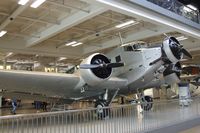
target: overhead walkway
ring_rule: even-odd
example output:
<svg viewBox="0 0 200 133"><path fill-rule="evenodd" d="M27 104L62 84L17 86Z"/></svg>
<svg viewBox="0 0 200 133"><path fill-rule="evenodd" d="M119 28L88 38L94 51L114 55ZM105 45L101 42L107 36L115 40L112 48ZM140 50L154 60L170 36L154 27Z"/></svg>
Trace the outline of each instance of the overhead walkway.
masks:
<svg viewBox="0 0 200 133"><path fill-rule="evenodd" d="M110 1L104 0L97 0L106 6L109 6L109 9L132 17L139 18L146 21L157 25L158 24L163 26L167 26L171 31L176 31L185 35L191 36L195 38L199 39L200 35L199 33L200 27L200 16L198 11L185 6L176 0L128 0L124 1L108 0Z"/></svg>
<svg viewBox="0 0 200 133"><path fill-rule="evenodd" d="M199 29L198 25L194 25L196 24L200 24L200 15L197 9L195 11L194 9L184 5L177 0L165 1L167 0L146 0L141 2L136 0L138 2L137 4L141 5L147 8L155 11L173 19L177 19L175 20L182 22L183 19L185 18L186 19L191 21L188 21L184 21L183 23L187 24L191 26L197 27ZM175 13L174 15L178 15L182 17L182 20L179 20L179 18L175 18L177 17L170 13ZM134 0L130 0L128 1L135 2L135 0ZM152 8L152 6L154 6L156 7L154 8ZM158 7L155 6L155 5L160 6ZM194 22L194 24L190 22ZM153 4L152 5L148 5L151 4ZM149 2L151 3L148 3Z"/></svg>
<svg viewBox="0 0 200 133"><path fill-rule="evenodd" d="M96 110L97 109L76 110L42 113L21 115L5 116L0 117L0 133L138 133L143 132L154 133L165 132L176 133L183 130L188 129L200 124L200 98L195 98L190 106L186 107L180 106L178 100L172 101L166 101L154 103L153 109L149 111L142 111L139 104L133 105L126 105L108 108L104 108L104 115L97 115Z"/></svg>

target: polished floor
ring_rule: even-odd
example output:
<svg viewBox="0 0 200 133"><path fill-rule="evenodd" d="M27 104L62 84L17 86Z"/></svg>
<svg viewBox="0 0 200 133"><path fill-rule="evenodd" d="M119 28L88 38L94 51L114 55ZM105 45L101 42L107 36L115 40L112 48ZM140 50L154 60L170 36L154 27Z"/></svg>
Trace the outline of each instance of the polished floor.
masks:
<svg viewBox="0 0 200 133"><path fill-rule="evenodd" d="M36 113L47 112L45 111L44 111L41 109L38 110L34 108L34 107L30 105L31 106L22 107L18 107L16 110L16 114L31 114ZM14 115L11 113L12 108L13 107L8 107L4 108L0 108L0 116ZM50 110L49 108L48 110Z"/></svg>
<svg viewBox="0 0 200 133"><path fill-rule="evenodd" d="M200 133L200 125L195 127L194 127L190 129L180 132L178 133Z"/></svg>

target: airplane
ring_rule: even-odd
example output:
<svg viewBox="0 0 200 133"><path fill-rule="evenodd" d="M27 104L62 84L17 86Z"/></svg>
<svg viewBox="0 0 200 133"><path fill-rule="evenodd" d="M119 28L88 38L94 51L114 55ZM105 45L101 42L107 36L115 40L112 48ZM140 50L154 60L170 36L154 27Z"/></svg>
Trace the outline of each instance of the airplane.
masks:
<svg viewBox="0 0 200 133"><path fill-rule="evenodd" d="M80 64L79 69L76 73L72 74L54 73L36 72L24 71L4 70L0 70L0 88L1 88L7 91L15 91L19 92L35 93L53 97L58 96L71 101L78 101L76 100L95 98L96 102L95 107L100 108L107 106L109 106L112 101L116 95L125 95L131 93L135 93L140 92L144 89L149 88L162 83L166 83L171 84L175 82L179 82L180 72L180 66L178 62L183 58L183 54L191 58L193 57L187 52L175 37L166 37L160 47L152 47L150 48L132 44L121 46L116 48L107 54L95 53L89 56L83 60ZM147 103L143 107L144 110L150 110L152 107L152 103L153 99L149 96L145 96L141 92L141 99ZM163 74L162 79L158 76Z"/></svg>

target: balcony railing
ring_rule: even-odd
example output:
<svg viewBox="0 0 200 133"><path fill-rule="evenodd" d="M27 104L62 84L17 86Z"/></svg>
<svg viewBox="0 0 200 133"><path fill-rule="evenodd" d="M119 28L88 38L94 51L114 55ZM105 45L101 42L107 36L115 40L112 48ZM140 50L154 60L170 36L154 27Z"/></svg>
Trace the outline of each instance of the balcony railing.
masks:
<svg viewBox="0 0 200 133"><path fill-rule="evenodd" d="M177 0L146 0L148 1L166 9L175 13L188 19L193 21L197 23L200 23L200 17L198 9L196 10L193 9L189 7L184 5Z"/></svg>
<svg viewBox="0 0 200 133"><path fill-rule="evenodd" d="M140 103L136 104L122 105L113 107L109 107L98 109L98 110L102 112L101 114L97 114L97 109L91 109L74 110L54 112L43 113L14 115L15 116L0 116L0 133L138 133L151 130L157 129L166 126L172 126L175 124L198 118L200 117L200 98L193 98L193 102L185 107L184 105L180 106L180 100L174 100L154 102L152 110L146 111L142 111Z"/></svg>

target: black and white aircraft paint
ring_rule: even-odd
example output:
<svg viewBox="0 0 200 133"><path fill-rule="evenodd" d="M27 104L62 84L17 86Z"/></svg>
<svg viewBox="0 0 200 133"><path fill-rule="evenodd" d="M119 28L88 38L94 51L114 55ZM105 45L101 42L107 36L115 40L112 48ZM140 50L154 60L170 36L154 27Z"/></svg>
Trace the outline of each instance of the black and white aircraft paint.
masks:
<svg viewBox="0 0 200 133"><path fill-rule="evenodd" d="M48 73L40 72L36 72L5 70L0 70L0 88L4 89L8 91L13 91L33 93L44 95L51 97L56 96L71 100L78 100L101 96L104 97L100 100L97 100L97 105L104 106L109 105L110 102L106 102L109 96L108 93L112 91L112 98L117 94L123 94L134 93L138 90L156 86L162 83L168 83L170 84L179 81L180 71L178 63L183 57L183 53L191 58L191 56L174 37L167 37L163 42L160 47L148 48L139 48L135 45L127 45L119 47L115 49L106 55L95 53L91 55L82 61L80 65L80 69L74 74ZM147 101L151 102L153 100L149 97L144 97ZM158 76L162 74L164 76Z"/></svg>

